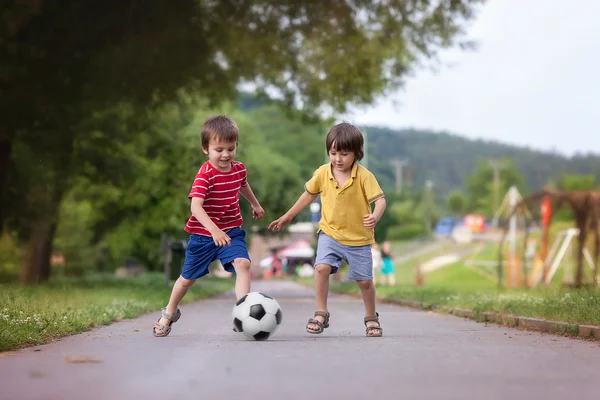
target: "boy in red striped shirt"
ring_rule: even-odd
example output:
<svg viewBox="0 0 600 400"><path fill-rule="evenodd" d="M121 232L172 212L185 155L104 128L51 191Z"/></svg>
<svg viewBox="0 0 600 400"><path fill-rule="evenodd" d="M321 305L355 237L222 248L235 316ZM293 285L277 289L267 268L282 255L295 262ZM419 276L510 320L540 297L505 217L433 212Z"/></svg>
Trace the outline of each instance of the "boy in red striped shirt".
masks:
<svg viewBox="0 0 600 400"><path fill-rule="evenodd" d="M227 116L219 115L208 118L202 127L201 136L202 151L208 156L208 160L202 165L197 174L188 197L191 199L191 215L187 222L185 229L190 235L182 273L174 285L168 305L162 309L161 317L153 326L153 336L164 337L170 333L172 324L180 318L181 314L178 305L189 289L197 279L207 274L209 265L216 259L220 260L225 270L236 273L235 293L238 299L250 291L250 261L245 240L246 233L242 228L243 221L240 211L239 200L240 194L251 203L254 219L261 219L265 214L247 181L247 173L244 164L234 160L238 142L239 130L234 121Z"/></svg>

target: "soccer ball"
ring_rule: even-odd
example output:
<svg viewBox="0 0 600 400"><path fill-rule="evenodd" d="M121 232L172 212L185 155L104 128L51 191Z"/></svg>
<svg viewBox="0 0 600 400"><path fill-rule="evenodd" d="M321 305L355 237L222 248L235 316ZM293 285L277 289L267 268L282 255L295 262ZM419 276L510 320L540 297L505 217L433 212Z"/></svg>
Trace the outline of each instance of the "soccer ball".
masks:
<svg viewBox="0 0 600 400"><path fill-rule="evenodd" d="M278 302L272 297L260 292L252 292L245 295L238 300L233 308L232 314L234 327L239 332L246 336L247 338L259 341L265 340L272 336L282 321L282 313Z"/></svg>

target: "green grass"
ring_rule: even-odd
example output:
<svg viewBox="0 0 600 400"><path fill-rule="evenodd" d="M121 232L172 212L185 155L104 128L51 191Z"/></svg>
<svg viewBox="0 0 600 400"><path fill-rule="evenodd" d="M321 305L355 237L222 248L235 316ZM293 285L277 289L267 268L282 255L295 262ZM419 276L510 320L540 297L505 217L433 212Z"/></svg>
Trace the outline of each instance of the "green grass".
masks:
<svg viewBox="0 0 600 400"><path fill-rule="evenodd" d="M377 296L386 299L398 299L418 301L428 308L438 305L459 308L471 309L477 312L494 312L580 324L600 325L600 288L569 289L561 286L562 269L558 270L550 288L541 287L529 289L525 288L515 289L499 288L495 276L487 277L476 267L467 267L461 261L446 267L425 274L423 287L416 287L415 282L416 264L456 249L449 245L396 265L396 277L397 283L394 287L377 285ZM331 289L336 292L358 294L359 290L354 282L344 282L339 284L332 284ZM486 246L488 251L493 254L495 246Z"/></svg>
<svg viewBox="0 0 600 400"><path fill-rule="evenodd" d="M393 287L377 285L377 296L386 299L397 299L418 301L426 308L441 305L453 308L464 308L479 312L494 312L580 324L600 325L600 288L573 289L562 287L563 266L557 271L550 287L546 288L542 285L536 288L511 289L498 287L495 267L490 268L467 266L462 261L425 274L423 287L416 287L415 282L416 266L420 263L448 252L459 251L466 248L449 243L401 263L395 263L397 285ZM470 258L485 260L497 260L497 244L487 243L481 253ZM337 284L332 281L331 290L336 292L358 294L359 290L355 282L344 282ZM397 255L401 255L406 245L393 242L392 247ZM312 278L299 278L299 282L312 285ZM346 274L348 270L342 269L342 275ZM586 265L586 276L589 271Z"/></svg>
<svg viewBox="0 0 600 400"><path fill-rule="evenodd" d="M392 287L378 285L377 290L378 296L385 299L398 299L419 301L426 309L438 305L442 305L450 307L471 309L477 312L495 312L581 324L600 325L600 288L571 289L558 287L533 289L507 289L499 288L496 283L459 263L425 275L425 285L418 287L411 283L400 283ZM357 286L352 281L332 285L332 290L345 293L359 293Z"/></svg>
<svg viewBox="0 0 600 400"><path fill-rule="evenodd" d="M165 286L163 274L147 274L136 278L117 278L113 276L98 276L75 280L64 280L41 285L24 287L16 285L0 284L0 351L12 350L29 345L48 343L57 338L86 331L94 327L106 325L119 320L133 318L147 312L159 310L167 304L172 287ZM233 288L233 282L228 279L207 277L197 281L185 296L183 303L189 302L220 293Z"/></svg>

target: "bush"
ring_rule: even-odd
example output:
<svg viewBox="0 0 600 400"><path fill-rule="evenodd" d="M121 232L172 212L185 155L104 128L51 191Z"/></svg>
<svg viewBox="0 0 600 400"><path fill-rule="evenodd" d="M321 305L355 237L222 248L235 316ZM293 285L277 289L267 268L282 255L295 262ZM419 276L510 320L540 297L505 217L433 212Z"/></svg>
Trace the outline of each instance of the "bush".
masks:
<svg viewBox="0 0 600 400"><path fill-rule="evenodd" d="M404 225L394 226L389 228L387 234L387 240L396 241L418 238L426 234L426 230L424 224L420 223L410 223Z"/></svg>
<svg viewBox="0 0 600 400"><path fill-rule="evenodd" d="M16 244L11 236L6 234L0 236L0 282L12 282L17 280L20 268L20 260L21 254Z"/></svg>

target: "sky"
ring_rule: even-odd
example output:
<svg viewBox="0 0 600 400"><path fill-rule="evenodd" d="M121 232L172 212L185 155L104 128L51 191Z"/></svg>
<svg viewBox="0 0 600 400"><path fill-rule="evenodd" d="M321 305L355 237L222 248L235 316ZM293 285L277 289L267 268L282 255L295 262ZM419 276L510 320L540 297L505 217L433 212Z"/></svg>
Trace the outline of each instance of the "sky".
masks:
<svg viewBox="0 0 600 400"><path fill-rule="evenodd" d="M600 155L600 0L488 0L482 7L467 31L467 37L479 43L476 51L449 49L440 53L442 64L437 71L420 70L410 77L402 90L380 99L372 106L354 109L342 118L355 123L401 128L413 128L447 132L471 138L478 138L562 153L567 155L592 152Z"/></svg>

